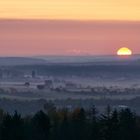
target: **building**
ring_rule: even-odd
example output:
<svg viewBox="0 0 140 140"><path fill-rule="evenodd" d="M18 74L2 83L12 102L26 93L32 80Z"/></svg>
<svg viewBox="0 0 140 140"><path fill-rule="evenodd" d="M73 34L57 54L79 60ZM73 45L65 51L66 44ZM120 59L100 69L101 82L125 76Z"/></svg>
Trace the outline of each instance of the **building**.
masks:
<svg viewBox="0 0 140 140"><path fill-rule="evenodd" d="M53 81L51 80L45 80L45 85L44 83L45 88L53 88Z"/></svg>

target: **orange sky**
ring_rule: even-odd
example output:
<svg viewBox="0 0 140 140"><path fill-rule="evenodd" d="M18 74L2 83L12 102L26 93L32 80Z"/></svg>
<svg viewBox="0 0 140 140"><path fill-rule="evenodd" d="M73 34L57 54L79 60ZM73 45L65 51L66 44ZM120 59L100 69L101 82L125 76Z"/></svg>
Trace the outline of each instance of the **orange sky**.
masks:
<svg viewBox="0 0 140 140"><path fill-rule="evenodd" d="M85 55L89 54L93 55L108 54L115 54L118 48L123 47L128 47L133 50L134 53L140 53L140 38L139 40L140 32L140 0L1 0L0 3L0 56L11 55L46 55L50 54L59 55Z"/></svg>
<svg viewBox="0 0 140 140"><path fill-rule="evenodd" d="M3 18L16 18L20 19L22 18L27 19L25 18L31 19L35 18L44 19L62 19L91 20L100 20L98 19L105 20L134 20L140 20L140 0L1 0L0 3L0 17Z"/></svg>

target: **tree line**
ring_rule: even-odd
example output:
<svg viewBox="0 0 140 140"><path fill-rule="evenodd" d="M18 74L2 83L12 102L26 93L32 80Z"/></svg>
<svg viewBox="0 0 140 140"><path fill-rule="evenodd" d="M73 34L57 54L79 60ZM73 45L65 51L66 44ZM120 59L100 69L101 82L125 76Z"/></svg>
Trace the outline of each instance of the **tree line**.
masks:
<svg viewBox="0 0 140 140"><path fill-rule="evenodd" d="M16 111L12 114L6 113L2 110L0 110L0 140L140 140L140 116L137 115L129 109L127 108L120 110L112 109L108 106L104 114L99 114L94 106L89 110L85 110L82 108L78 108L74 110L52 108L49 110L40 111L33 115L23 117Z"/></svg>

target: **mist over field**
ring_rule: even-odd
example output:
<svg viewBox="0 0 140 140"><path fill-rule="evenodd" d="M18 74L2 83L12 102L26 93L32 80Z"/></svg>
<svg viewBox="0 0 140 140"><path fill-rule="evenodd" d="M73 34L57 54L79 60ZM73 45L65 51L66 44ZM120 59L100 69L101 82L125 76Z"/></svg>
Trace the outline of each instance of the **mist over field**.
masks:
<svg viewBox="0 0 140 140"><path fill-rule="evenodd" d="M59 108L67 107L73 109L79 106L89 108L93 105L96 105L100 112L109 104L113 106L118 108L124 106L128 106L133 109L140 113L138 105L136 106L137 102L134 101L139 100L140 94L140 55L135 55L133 56L122 57L118 56L47 56L25 57L1 57L0 60L0 107L10 112L17 110L24 114L28 114L30 112L34 113L36 111L44 108L44 104L51 101L54 104ZM25 110L26 106L28 109ZM30 107L28 108L28 104Z"/></svg>

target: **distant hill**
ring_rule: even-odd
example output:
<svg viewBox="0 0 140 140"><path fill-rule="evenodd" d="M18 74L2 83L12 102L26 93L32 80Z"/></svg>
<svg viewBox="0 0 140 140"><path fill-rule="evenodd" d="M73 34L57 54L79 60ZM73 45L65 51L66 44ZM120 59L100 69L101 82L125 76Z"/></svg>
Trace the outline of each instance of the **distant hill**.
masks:
<svg viewBox="0 0 140 140"><path fill-rule="evenodd" d="M6 66L10 65L8 66L15 65L30 65L41 64L45 64L46 62L47 61L39 58L35 58L21 57L0 57L0 66Z"/></svg>
<svg viewBox="0 0 140 140"><path fill-rule="evenodd" d="M79 65L83 64L86 65L117 65L124 64L139 65L140 63L140 55L135 55L127 57L111 56L107 55L109 56L48 56L30 57L0 57L0 66L4 66L21 65L37 65L58 64Z"/></svg>
<svg viewBox="0 0 140 140"><path fill-rule="evenodd" d="M47 61L47 63L58 64L56 63L61 64L100 64L98 65L103 64L131 64L129 63L136 64L140 64L140 55L126 56L120 57L122 56L105 55L107 56L40 56L35 58L38 58L43 59Z"/></svg>

